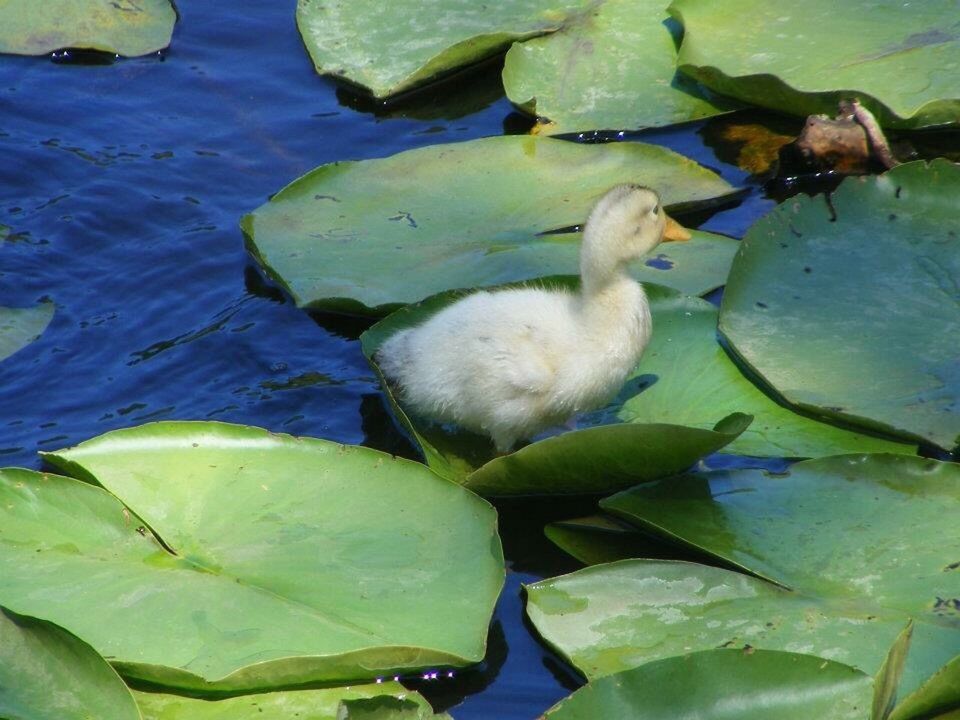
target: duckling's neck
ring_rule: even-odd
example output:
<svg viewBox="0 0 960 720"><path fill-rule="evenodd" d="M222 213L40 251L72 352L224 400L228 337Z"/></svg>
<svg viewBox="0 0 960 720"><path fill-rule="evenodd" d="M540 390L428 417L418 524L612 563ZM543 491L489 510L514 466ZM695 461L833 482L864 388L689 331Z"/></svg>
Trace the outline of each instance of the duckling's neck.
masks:
<svg viewBox="0 0 960 720"><path fill-rule="evenodd" d="M641 285L628 274L624 263L617 263L602 273L589 272L587 267L582 267L581 284L581 310L586 328L600 340L608 338L615 342L618 337L622 343L624 336L643 340L648 337L651 323L647 299Z"/></svg>

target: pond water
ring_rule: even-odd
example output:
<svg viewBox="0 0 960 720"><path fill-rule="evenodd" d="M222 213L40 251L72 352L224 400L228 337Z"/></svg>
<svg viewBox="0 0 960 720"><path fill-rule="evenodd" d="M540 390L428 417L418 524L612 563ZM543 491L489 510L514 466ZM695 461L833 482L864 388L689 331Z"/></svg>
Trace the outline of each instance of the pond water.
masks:
<svg viewBox="0 0 960 720"><path fill-rule="evenodd" d="M225 14L223 4L180 0L181 17L170 50L162 55L103 64L0 57L0 225L10 228L0 244L0 306L29 306L47 297L57 303L56 315L43 337L0 365L0 464L40 468L37 451L60 449L110 430L162 419L222 420L370 446L413 458L415 451L393 425L356 339L367 323L347 318L311 318L263 278L246 253L237 220L296 177L325 162L386 156L413 147L528 130L531 124L502 97L496 62L387 110L357 98L315 73L294 25L294 0L272 3L236 0ZM489 657L484 666L416 686L440 708L452 708L455 718L534 718L580 683L576 676L537 641L524 623L520 584L578 567L542 537L542 525L550 518L576 516L590 510L583 502L570 501L537 506L503 505L501 522L510 571L491 631ZM644 140L667 145L721 172L732 183L751 187L743 203L707 218L703 228L738 236L773 203L736 168L719 160L695 126L640 134Z"/></svg>

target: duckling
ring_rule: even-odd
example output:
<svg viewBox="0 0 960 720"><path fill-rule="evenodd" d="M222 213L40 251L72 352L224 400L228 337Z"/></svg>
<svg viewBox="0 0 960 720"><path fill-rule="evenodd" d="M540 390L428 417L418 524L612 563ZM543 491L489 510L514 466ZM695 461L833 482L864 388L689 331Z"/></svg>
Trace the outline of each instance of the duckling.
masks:
<svg viewBox="0 0 960 720"><path fill-rule="evenodd" d="M580 253L581 288L576 292L531 288L478 291L441 310L420 325L394 334L382 345L375 359L387 379L397 387L400 403L429 420L452 423L490 437L499 453L509 452L517 442L609 402L637 364L651 336L652 322L648 301L641 285L627 274L626 264L652 251L663 239L688 239L691 235L664 214L658 193L646 187L625 184L611 188L595 205L585 226Z"/></svg>

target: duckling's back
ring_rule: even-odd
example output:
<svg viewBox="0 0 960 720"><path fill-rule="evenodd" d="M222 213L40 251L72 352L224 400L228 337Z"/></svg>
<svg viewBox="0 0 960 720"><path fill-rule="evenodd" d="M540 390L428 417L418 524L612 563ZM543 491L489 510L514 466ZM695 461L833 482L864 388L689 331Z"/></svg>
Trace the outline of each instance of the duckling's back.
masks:
<svg viewBox="0 0 960 720"><path fill-rule="evenodd" d="M570 293L529 289L518 289L494 292L477 292L442 310L420 326L397 333L384 343L376 358L383 373L399 388L401 401L418 414L445 422L453 422L473 431L491 435L499 446L518 440L566 418L550 411L548 400L563 361L576 349L578 328L570 326L576 300Z"/></svg>

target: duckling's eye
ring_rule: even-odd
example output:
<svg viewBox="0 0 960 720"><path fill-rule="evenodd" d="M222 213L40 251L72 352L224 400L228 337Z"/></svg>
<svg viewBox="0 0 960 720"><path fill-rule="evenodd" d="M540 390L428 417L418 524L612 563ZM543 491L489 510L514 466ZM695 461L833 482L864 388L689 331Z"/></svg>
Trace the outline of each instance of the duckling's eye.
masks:
<svg viewBox="0 0 960 720"><path fill-rule="evenodd" d="M660 208L659 204L653 207L652 211L651 211L654 217L655 217L659 216Z"/></svg>

